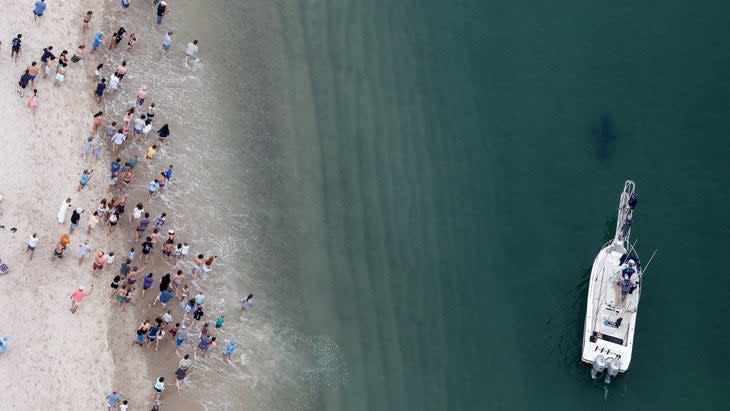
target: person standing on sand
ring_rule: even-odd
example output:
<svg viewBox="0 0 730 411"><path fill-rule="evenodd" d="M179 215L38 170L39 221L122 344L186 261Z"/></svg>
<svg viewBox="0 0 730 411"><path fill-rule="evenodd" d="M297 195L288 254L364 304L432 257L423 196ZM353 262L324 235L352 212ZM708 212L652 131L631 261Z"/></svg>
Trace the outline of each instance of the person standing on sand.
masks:
<svg viewBox="0 0 730 411"><path fill-rule="evenodd" d="M86 240L80 245L79 246L79 250L78 265L80 266L86 256L91 251L91 247L88 240Z"/></svg>
<svg viewBox="0 0 730 411"><path fill-rule="evenodd" d="M116 257L115 254L116 253L112 250L107 253L107 261L106 266L107 268L111 266L114 262Z"/></svg>
<svg viewBox="0 0 730 411"><path fill-rule="evenodd" d="M100 220L98 211L94 211L92 215L89 218L87 230L87 234L91 234L91 232L95 226L99 223Z"/></svg>
<svg viewBox="0 0 730 411"><path fill-rule="evenodd" d="M153 397L153 401L156 401L160 399L161 395L164 390L164 377L159 377L155 383L153 388L154 390Z"/></svg>
<svg viewBox="0 0 730 411"><path fill-rule="evenodd" d="M35 248L37 247L38 241L38 234L34 232L27 243L26 253L29 253L29 260L32 260Z"/></svg>
<svg viewBox="0 0 730 411"><path fill-rule="evenodd" d="M52 262L54 257L61 259L63 258L63 254L66 248L67 242L66 244L63 240L63 236L62 235L62 239L58 241L54 249L53 253L51 257Z"/></svg>
<svg viewBox="0 0 730 411"><path fill-rule="evenodd" d="M96 34L92 42L92 48L91 53L93 53L96 51L103 41L104 35L103 31L99 30Z"/></svg>
<svg viewBox="0 0 730 411"><path fill-rule="evenodd" d="M18 82L18 86L19 86L16 90L20 97L21 97L25 96L22 90L25 90L32 77L29 72L29 70L25 70L25 71L21 76Z"/></svg>
<svg viewBox="0 0 730 411"><path fill-rule="evenodd" d="M15 61L16 61L19 54L21 52L22 34L17 34L17 36L11 40L11 58Z"/></svg>
<svg viewBox="0 0 730 411"><path fill-rule="evenodd" d="M87 293L84 286L80 286L71 296L72 303L70 309L73 314L75 314L79 306L85 297L92 294L94 288L93 283L90 290Z"/></svg>
<svg viewBox="0 0 730 411"><path fill-rule="evenodd" d="M98 102L100 102L103 96L107 86L106 83L106 79L102 77L100 81L97 85L94 93Z"/></svg>
<svg viewBox="0 0 730 411"><path fill-rule="evenodd" d="M111 394L109 394L106 398L106 404L105 404L108 409L115 408L117 408L120 398L119 394L118 394L116 389L113 389Z"/></svg>
<svg viewBox="0 0 730 411"><path fill-rule="evenodd" d="M91 176L93 172L93 170L84 169L81 176L80 177L79 181L79 185L77 188L77 192L84 188L88 185ZM88 142L93 141L93 137L90 141ZM84 153L84 158L86 154L87 153ZM90 144L89 146L89 151L90 149Z"/></svg>
<svg viewBox="0 0 730 411"><path fill-rule="evenodd" d="M92 275L96 277L97 277L101 274L102 270L106 264L107 260L103 251L99 251L95 256L94 261L92 265Z"/></svg>
<svg viewBox="0 0 730 411"><path fill-rule="evenodd" d="M59 223L62 224L66 221L65 220L68 209L72 207L71 202L71 198L69 197L63 201L60 207L58 212L57 217Z"/></svg>
<svg viewBox="0 0 730 411"><path fill-rule="evenodd" d="M42 65L41 69L43 73L42 72L42 76L44 79L47 77L46 68L49 64L49 60L52 60L51 61L56 58L52 51L53 50L53 46L49 45L48 47L43 49L43 52L41 57L40 58Z"/></svg>
<svg viewBox="0 0 730 411"><path fill-rule="evenodd" d="M116 275L110 284L110 294L109 296L110 298L115 296L116 293L118 295L120 282L122 281L122 277L120 275ZM125 292L126 294L126 286L122 286L122 288Z"/></svg>
<svg viewBox="0 0 730 411"><path fill-rule="evenodd" d="M37 89L33 89L33 94L31 97L28 102L28 106L29 106L33 114L34 115L35 115L35 111L38 104L38 93Z"/></svg>
<svg viewBox="0 0 730 411"><path fill-rule="evenodd" d="M120 128L114 136L112 142L112 152L116 152L126 140L127 137L124 133L123 129Z"/></svg>
<svg viewBox="0 0 730 411"><path fill-rule="evenodd" d="M33 11L34 17L34 21L37 22L44 14L47 5L45 4L45 0L38 0L35 4L34 10Z"/></svg>
<svg viewBox="0 0 730 411"><path fill-rule="evenodd" d="M93 15L93 11L89 10L90 11L87 11L83 19L82 32L83 33L84 33L88 30L90 21L91 21Z"/></svg>
<svg viewBox="0 0 730 411"><path fill-rule="evenodd" d="M94 137L90 135L84 143L81 156L84 161L87 159L88 155L92 151L94 144Z"/></svg>
<svg viewBox="0 0 730 411"><path fill-rule="evenodd" d="M98 111L93 117L91 134L93 135L97 132L104 122L103 111Z"/></svg>
<svg viewBox="0 0 730 411"><path fill-rule="evenodd" d="M66 64L61 62L60 61L57 67L56 73L54 81L54 86L59 86L64 83L65 78L66 70Z"/></svg>
<svg viewBox="0 0 730 411"><path fill-rule="evenodd" d="M78 226L81 217L81 213L83 213L84 209L79 207L74 210L73 209L72 215L70 221L70 229L69 234L73 232Z"/></svg>
<svg viewBox="0 0 730 411"><path fill-rule="evenodd" d="M28 69L30 76L31 74L31 80L30 78L31 86L34 87L35 85L35 80L37 77L39 73L39 69L36 61L33 61L29 67L28 65L27 71Z"/></svg>

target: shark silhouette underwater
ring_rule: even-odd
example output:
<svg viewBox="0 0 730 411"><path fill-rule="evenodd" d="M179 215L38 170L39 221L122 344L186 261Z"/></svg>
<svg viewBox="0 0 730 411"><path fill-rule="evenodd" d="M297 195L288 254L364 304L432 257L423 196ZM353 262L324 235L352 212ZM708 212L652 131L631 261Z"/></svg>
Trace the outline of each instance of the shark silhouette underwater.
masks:
<svg viewBox="0 0 730 411"><path fill-rule="evenodd" d="M613 152L613 148L617 139L617 135L615 123L612 116L608 113L605 113L601 116L599 124L592 127L592 136L595 147L595 154L599 161L604 162L610 158Z"/></svg>

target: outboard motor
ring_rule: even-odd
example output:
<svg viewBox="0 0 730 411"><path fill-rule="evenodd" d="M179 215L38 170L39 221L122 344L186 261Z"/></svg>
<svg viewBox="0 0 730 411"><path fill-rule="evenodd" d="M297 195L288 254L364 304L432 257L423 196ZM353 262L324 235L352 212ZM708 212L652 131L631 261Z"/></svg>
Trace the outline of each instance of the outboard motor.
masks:
<svg viewBox="0 0 730 411"><path fill-rule="evenodd" d="M592 366L591 375L592 379L597 379L599 374L601 374L606 368L606 361L604 356L599 354L600 355L596 356L592 364Z"/></svg>
<svg viewBox="0 0 730 411"><path fill-rule="evenodd" d="M609 384L612 377L614 377L618 375L620 367L620 359L616 358L610 358L606 360L607 369L607 373L604 382L607 384Z"/></svg>

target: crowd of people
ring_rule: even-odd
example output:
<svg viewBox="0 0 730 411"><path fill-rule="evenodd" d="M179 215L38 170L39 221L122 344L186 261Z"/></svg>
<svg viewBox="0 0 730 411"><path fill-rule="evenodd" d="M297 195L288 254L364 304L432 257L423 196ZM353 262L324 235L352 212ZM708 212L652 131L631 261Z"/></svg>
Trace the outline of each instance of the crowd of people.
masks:
<svg viewBox="0 0 730 411"><path fill-rule="evenodd" d="M224 361L229 361L236 350L236 341L230 338L222 342L219 333L226 321L225 312L208 309L203 291L193 291L196 287L192 280L201 281L214 269L218 256L199 254L190 255L191 242L179 237L157 199L167 191L173 190L174 164L159 165L159 154L171 136L171 126L159 119L158 107L151 100L152 91L143 85L136 93L134 105L127 107L123 118L109 118L103 109L93 115L89 132L83 139L80 152L84 162L111 160L102 171L87 166L80 172L76 192L91 190L103 197L95 205L77 206L71 196L63 199L56 216L63 232L48 253L55 265L67 264L66 260L75 258L78 265L89 264L91 281L98 278L109 279L108 292L96 292L95 298L107 298L123 313L136 303L142 310L149 303L154 314L142 320L131 338L131 350L141 352L173 348L181 359L177 366L167 371L174 375L178 391L196 360L205 360L215 353ZM105 96L118 90L128 70L129 53L142 37L120 26L111 36L105 49L105 31L99 30L93 35L88 56L104 51L120 59L119 65L110 69L102 64L97 65L94 72L93 96L100 105L112 105ZM38 61L31 61L19 78L17 92L23 98L29 85L33 89L27 104L34 113L38 106L39 90L50 75L56 88L63 85L70 66L86 57L87 46L82 43L72 52L55 49L52 44L43 48ZM94 293L94 284L78 286L71 294L70 313L79 315L83 300ZM105 243L115 231L127 240L115 247L101 249L90 242L89 236L104 232ZM108 408L128 409L129 401L114 388L104 401ZM171 10L166 1L152 1L155 30ZM80 18L79 28L84 38L98 12L89 9ZM11 40L11 58L17 60L23 55L22 32ZM151 396L156 404L165 389L165 375L160 375L153 384ZM27 242L27 257L31 259L44 236L34 232ZM195 60L198 52L198 40L192 40L184 51L185 65ZM149 167L157 170L146 184L138 183L138 174L147 176L150 172L139 169L141 155ZM163 55L171 51L173 31L164 31L159 53ZM46 1L38 0L33 10L35 21L40 23L47 9ZM118 13L126 13L130 7L149 7L131 0L121 0ZM253 294L249 294L240 304L241 316L253 307ZM146 189L145 200L128 209L128 197L136 197ZM153 272L152 267L175 267L169 272ZM138 154L139 142L149 148ZM157 136L151 142L149 135L154 131ZM113 54L128 54L125 59ZM126 41L127 48L118 47ZM75 245L76 253L69 251ZM177 269L189 265L189 269Z"/></svg>

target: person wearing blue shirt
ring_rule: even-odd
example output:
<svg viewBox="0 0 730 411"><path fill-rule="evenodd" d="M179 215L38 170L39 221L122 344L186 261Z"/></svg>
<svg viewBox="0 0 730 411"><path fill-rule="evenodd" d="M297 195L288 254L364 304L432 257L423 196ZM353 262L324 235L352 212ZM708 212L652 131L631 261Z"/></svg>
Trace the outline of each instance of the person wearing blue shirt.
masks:
<svg viewBox="0 0 730 411"><path fill-rule="evenodd" d="M164 172L165 176L165 177L168 181L168 183L171 179L173 175L173 165L170 165L166 171Z"/></svg>
<svg viewBox="0 0 730 411"><path fill-rule="evenodd" d="M38 21L38 18L42 17L46 8L45 0L40 0L35 3L34 11L33 9L34 17L34 21Z"/></svg>
<svg viewBox="0 0 730 411"><path fill-rule="evenodd" d="M120 399L120 397L116 390L113 390L113 392L107 396L106 400L106 404L107 408L116 408Z"/></svg>
<svg viewBox="0 0 730 411"><path fill-rule="evenodd" d="M97 49L101 44L103 40L104 35L102 31L99 31L95 36L92 43L92 52L96 51Z"/></svg>
<svg viewBox="0 0 730 411"><path fill-rule="evenodd" d="M172 299L173 295L169 288L165 290L160 293L160 294L153 303L154 306L158 301L159 301L163 307Z"/></svg>

